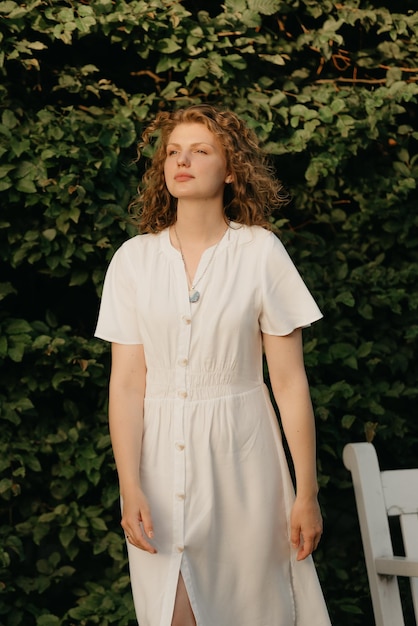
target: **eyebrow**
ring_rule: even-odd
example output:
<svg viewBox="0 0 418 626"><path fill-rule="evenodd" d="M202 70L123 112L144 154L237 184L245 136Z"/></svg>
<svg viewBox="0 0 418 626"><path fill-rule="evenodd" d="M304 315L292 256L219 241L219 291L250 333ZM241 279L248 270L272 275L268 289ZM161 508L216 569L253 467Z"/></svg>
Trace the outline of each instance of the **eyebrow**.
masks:
<svg viewBox="0 0 418 626"><path fill-rule="evenodd" d="M213 147L213 144L203 141L199 142L196 142L192 143L190 147L193 148L194 148L200 145L206 145L212 147ZM181 144L180 144L173 142L169 142L168 144L167 142L167 147L170 146L177 147L181 147Z"/></svg>

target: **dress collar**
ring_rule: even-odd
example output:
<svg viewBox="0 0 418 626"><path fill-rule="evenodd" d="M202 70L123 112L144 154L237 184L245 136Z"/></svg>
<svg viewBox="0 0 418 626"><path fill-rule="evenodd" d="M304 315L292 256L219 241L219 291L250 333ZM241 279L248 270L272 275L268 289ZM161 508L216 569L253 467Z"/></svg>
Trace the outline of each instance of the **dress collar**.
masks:
<svg viewBox="0 0 418 626"><path fill-rule="evenodd" d="M252 227L250 227L234 222L230 222L229 227L218 246L218 250L225 249L233 243L240 245L252 241L253 237ZM176 259L181 258L180 252L173 246L170 239L169 228L166 228L159 233L160 245L162 251L169 256ZM204 251L205 252L213 247L212 246Z"/></svg>

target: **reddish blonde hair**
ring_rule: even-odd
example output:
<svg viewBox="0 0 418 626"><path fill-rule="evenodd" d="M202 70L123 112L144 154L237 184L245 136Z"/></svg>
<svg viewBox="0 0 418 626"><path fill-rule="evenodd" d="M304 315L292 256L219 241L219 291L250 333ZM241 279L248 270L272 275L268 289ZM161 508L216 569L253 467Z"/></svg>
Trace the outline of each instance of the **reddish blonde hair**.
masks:
<svg viewBox="0 0 418 626"><path fill-rule="evenodd" d="M170 195L165 184L164 165L168 140L173 130L177 125L185 123L200 123L205 125L219 140L224 150L227 168L233 174L233 182L225 186L224 199L225 218L248 226L255 225L270 228L269 217L272 211L286 203L287 199L281 184L275 177L273 171L260 147L256 136L238 116L228 110L220 111L209 105L195 105L173 112L160 112L144 131L138 147L138 158L150 147L155 146L155 151L150 164L143 177L137 196L129 207L141 232L156 233L176 223L177 199Z"/></svg>

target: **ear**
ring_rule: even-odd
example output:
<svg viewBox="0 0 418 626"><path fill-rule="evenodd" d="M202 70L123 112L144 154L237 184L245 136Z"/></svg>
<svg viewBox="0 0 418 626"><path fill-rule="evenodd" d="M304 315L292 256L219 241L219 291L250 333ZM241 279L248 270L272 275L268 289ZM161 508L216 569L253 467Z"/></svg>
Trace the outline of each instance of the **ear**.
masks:
<svg viewBox="0 0 418 626"><path fill-rule="evenodd" d="M228 184L232 182L233 180L233 178L231 174L229 174L225 179L225 183Z"/></svg>

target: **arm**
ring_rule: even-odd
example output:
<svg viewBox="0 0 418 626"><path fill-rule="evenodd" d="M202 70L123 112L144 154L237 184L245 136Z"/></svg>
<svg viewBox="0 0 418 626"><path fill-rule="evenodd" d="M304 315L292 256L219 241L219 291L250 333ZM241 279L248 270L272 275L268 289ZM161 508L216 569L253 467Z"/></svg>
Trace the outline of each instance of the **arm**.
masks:
<svg viewBox="0 0 418 626"><path fill-rule="evenodd" d="M123 502L123 510L121 524L131 544L152 553L156 552L155 548L146 540L147 535L150 539L153 535L152 520L146 498L142 491L140 481L140 462L143 431L143 407L144 403L146 367L144 353L142 345L125 345L112 343L112 365L109 390L109 423L111 440L118 474L121 494Z"/></svg>
<svg viewBox="0 0 418 626"><path fill-rule="evenodd" d="M301 329L297 329L290 334L284 337L263 334L264 346L273 393L279 409L282 425L294 464L296 481L296 499L291 512L291 543L298 551L297 559L301 560L307 557L318 545L322 531L322 520L317 499L318 489L316 473L316 450L314 417L303 358L302 333Z"/></svg>

